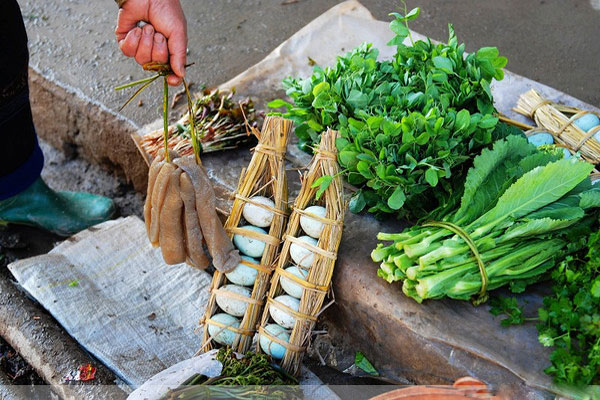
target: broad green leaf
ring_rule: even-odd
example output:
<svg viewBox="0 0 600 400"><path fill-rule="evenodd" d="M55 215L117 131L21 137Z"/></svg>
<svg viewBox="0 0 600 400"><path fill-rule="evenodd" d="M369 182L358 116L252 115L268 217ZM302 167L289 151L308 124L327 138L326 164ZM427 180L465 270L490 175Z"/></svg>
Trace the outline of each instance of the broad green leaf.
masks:
<svg viewBox="0 0 600 400"><path fill-rule="evenodd" d="M509 228L499 241L500 243L517 238L524 238L537 235L541 235L553 231L569 227L581 219L584 215L583 210L581 210L580 217L570 220L557 220L549 218L536 219L529 221L515 224Z"/></svg>
<svg viewBox="0 0 600 400"><path fill-rule="evenodd" d="M559 220L572 220L581 219L585 214L584 210L580 207L543 207L543 208L535 212L528 214L526 218L529 220L548 218ZM551 204L553 205L557 203L556 202Z"/></svg>
<svg viewBox="0 0 600 400"><path fill-rule="evenodd" d="M281 99L275 99L268 103L268 107L271 108L275 108L286 107L288 110L292 108L293 106L292 104L288 102Z"/></svg>
<svg viewBox="0 0 600 400"><path fill-rule="evenodd" d="M460 131L464 130L468 128L470 124L471 118L469 111L465 109L463 109L457 113L454 129L456 131Z"/></svg>
<svg viewBox="0 0 600 400"><path fill-rule="evenodd" d="M366 206L366 202L364 197L361 191L358 191L352 198L349 203L349 207L350 211L356 214L356 213L360 213L365 207Z"/></svg>
<svg viewBox="0 0 600 400"><path fill-rule="evenodd" d="M421 8L417 7L409 11L403 19L406 21L409 21L417 19L420 14L420 9Z"/></svg>
<svg viewBox="0 0 600 400"><path fill-rule="evenodd" d="M353 185L359 185L363 184L366 180L360 173L354 172L349 172L347 178L349 183Z"/></svg>
<svg viewBox="0 0 600 400"><path fill-rule="evenodd" d="M438 175L436 170L429 168L425 173L425 178L427 182L428 182L430 186L434 187L437 185L438 181Z"/></svg>
<svg viewBox="0 0 600 400"><path fill-rule="evenodd" d="M318 94L314 99L311 106L317 109L329 108L331 101L331 97L328 92L324 91Z"/></svg>
<svg viewBox="0 0 600 400"><path fill-rule="evenodd" d="M497 205L484 216L482 223L495 223L506 218L518 219L559 199L574 188L586 178L594 167L590 164L572 159L562 159L542 167L538 167L522 176L509 188L503 194L498 201Z"/></svg>
<svg viewBox="0 0 600 400"><path fill-rule="evenodd" d="M401 208L404 204L406 197L402 187L398 186L394 191L387 201L387 205L393 210L397 210Z"/></svg>
<svg viewBox="0 0 600 400"><path fill-rule="evenodd" d="M495 127L498 121L498 118L491 115L486 115L478 122L478 126L484 129L489 129Z"/></svg>
<svg viewBox="0 0 600 400"><path fill-rule="evenodd" d="M396 34L396 35L401 37L403 38L408 36L409 35L409 31L405 24L402 20L398 19L394 19L390 24L390 30Z"/></svg>
<svg viewBox="0 0 600 400"><path fill-rule="evenodd" d="M324 128L323 127L323 126L313 119L307 121L307 125L312 129L317 132L322 132Z"/></svg>
<svg viewBox="0 0 600 400"><path fill-rule="evenodd" d="M336 147L338 151L342 151L343 150L348 146L350 145L350 142L345 138L340 137L336 138Z"/></svg>
<svg viewBox="0 0 600 400"><path fill-rule="evenodd" d="M341 165L346 168L354 168L357 163L358 162L357 157L359 153L351 151L341 151L339 154L339 160Z"/></svg>
<svg viewBox="0 0 600 400"><path fill-rule="evenodd" d="M498 57L499 53L498 49L495 47L483 47L478 50L476 54L478 58L486 58L493 59L497 57Z"/></svg>
<svg viewBox="0 0 600 400"><path fill-rule="evenodd" d="M591 287L590 291L593 297L598 298L600 298L600 277L597 277L594 281Z"/></svg>
<svg viewBox="0 0 600 400"><path fill-rule="evenodd" d="M368 118L366 122L370 129L375 131L379 130L380 127L384 119L382 116L372 116Z"/></svg>
<svg viewBox="0 0 600 400"><path fill-rule="evenodd" d="M416 143L422 146L428 143L430 137L429 133L425 131L426 132L421 133L415 140Z"/></svg>
<svg viewBox="0 0 600 400"><path fill-rule="evenodd" d="M318 84L314 87L312 91L314 97L315 96L316 97L322 92L328 91L330 88L330 86L328 82L325 81Z"/></svg>
<svg viewBox="0 0 600 400"><path fill-rule="evenodd" d="M401 124L392 122L393 121L388 120L384 120L383 125L383 130L385 134L385 135L394 137L399 135L402 131Z"/></svg>
<svg viewBox="0 0 600 400"><path fill-rule="evenodd" d="M355 89L353 89L350 93L347 99L348 103L355 108L361 109L366 107L368 103L368 96L360 91Z"/></svg>
<svg viewBox="0 0 600 400"><path fill-rule="evenodd" d="M587 209L600 207L600 188L594 186L594 188L581 194L580 197L580 204L579 202L580 207L587 210Z"/></svg>
<svg viewBox="0 0 600 400"><path fill-rule="evenodd" d="M367 358L360 352L356 352L355 357L355 365L360 369L369 374L373 376L379 376L378 372Z"/></svg>
<svg viewBox="0 0 600 400"><path fill-rule="evenodd" d="M477 218L494 206L500 197L512 182L510 171L502 167L506 162L519 163L523 157L536 151L535 147L529 144L524 137L516 136L509 136L506 140L497 141L491 149L485 149L474 160L474 165L468 172L459 209L453 219L457 222L467 223Z"/></svg>
<svg viewBox="0 0 600 400"><path fill-rule="evenodd" d="M437 56L432 59L434 66L448 73L452 73L454 71L452 62L449 58L441 56Z"/></svg>
<svg viewBox="0 0 600 400"><path fill-rule="evenodd" d="M333 177L328 175L324 175L315 180L311 186L311 188L317 188L318 186L318 189L315 196L316 196L317 201L327 189L330 185L333 179Z"/></svg>
<svg viewBox="0 0 600 400"><path fill-rule="evenodd" d="M363 160L358 162L356 167L358 171L363 176L368 179L374 178L373 172L371 170L369 166L369 163Z"/></svg>
<svg viewBox="0 0 600 400"><path fill-rule="evenodd" d="M356 158L360 160L366 161L370 163L376 163L379 161L373 155L365 153L360 153L362 154L358 154Z"/></svg>

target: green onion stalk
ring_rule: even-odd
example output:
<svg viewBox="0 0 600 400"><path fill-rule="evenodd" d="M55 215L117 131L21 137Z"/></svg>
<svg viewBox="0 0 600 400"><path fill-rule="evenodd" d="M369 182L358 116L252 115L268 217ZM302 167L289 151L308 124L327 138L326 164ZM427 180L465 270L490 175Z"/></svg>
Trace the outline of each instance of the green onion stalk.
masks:
<svg viewBox="0 0 600 400"><path fill-rule="evenodd" d="M487 300L487 291L508 285L513 292L522 292L527 285L539 280L568 254L580 248L591 230L600 202L600 188L592 185L589 177L594 165L573 158L564 159L562 153L552 148L536 148L520 135L513 135L499 141L476 157L467 177L460 202L452 209L438 210L435 214L439 220L415 226L399 233L378 233L378 239L387 243L379 243L370 256L379 263L378 276L391 283L401 280L403 293L417 301L447 297L464 300L472 299L476 305Z"/></svg>

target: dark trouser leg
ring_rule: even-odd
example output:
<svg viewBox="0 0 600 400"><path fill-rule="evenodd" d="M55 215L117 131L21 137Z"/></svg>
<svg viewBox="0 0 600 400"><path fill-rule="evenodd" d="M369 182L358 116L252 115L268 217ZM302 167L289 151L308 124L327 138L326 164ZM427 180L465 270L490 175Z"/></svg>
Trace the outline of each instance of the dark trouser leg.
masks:
<svg viewBox="0 0 600 400"><path fill-rule="evenodd" d="M27 81L28 56L27 37L21 13L16 0L0 0L0 155L0 200L16 195L31 186L39 176L43 165L43 156L38 144L32 118Z"/></svg>

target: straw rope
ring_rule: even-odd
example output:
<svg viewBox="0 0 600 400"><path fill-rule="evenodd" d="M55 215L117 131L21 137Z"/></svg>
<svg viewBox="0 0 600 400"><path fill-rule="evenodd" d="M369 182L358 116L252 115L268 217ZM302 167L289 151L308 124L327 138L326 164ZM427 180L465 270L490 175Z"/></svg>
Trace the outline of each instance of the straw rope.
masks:
<svg viewBox="0 0 600 400"><path fill-rule="evenodd" d="M251 298L251 297L244 296L238 293L233 292L225 289L222 287L215 290L214 293L218 295L222 295L222 296L245 302L251 304L257 304L261 305L265 302L264 301Z"/></svg>
<svg viewBox="0 0 600 400"><path fill-rule="evenodd" d="M337 260L337 253L332 252L324 250L319 247L306 242L292 236L286 235L283 239L300 246L310 251L310 252L315 253L333 260Z"/></svg>
<svg viewBox="0 0 600 400"><path fill-rule="evenodd" d="M286 348L286 350L291 350L297 352L304 352L307 348L295 345L280 339L277 337L270 334L269 332L265 331L263 327L259 327L259 334L266 337L272 341Z"/></svg>
<svg viewBox="0 0 600 400"><path fill-rule="evenodd" d="M325 224L339 226L343 225L343 221L336 220L332 220L324 217L319 216L301 209L294 207L293 209L296 213L301 215L302 216L306 216Z"/></svg>
<svg viewBox="0 0 600 400"><path fill-rule="evenodd" d="M216 336L224 330L229 330L236 333L236 334L248 336L253 336L255 331L251 330L243 329L232 327L231 324L224 324L220 322L208 318L204 320L204 324L207 325L213 325L222 328L215 336Z"/></svg>
<svg viewBox="0 0 600 400"><path fill-rule="evenodd" d="M254 150L250 164L242 170L236 191L233 195L233 207L224 226L231 240L236 233L265 242L265 248L259 264L252 263L242 259L240 263L256 270L257 274L250 300L240 299L248 303L247 310L241 319L239 329L235 330L236 336L231 347L239 353L246 353L250 347L264 304L264 300L276 262L287 216L288 198L285 164L285 151L292 128L292 121L279 117L269 116L265 119L261 132L252 129L252 133L258 137L259 143ZM259 195L272 199L275 205L271 210L275 213L267 235L239 227L245 203L255 204L250 197ZM208 331L208 324L218 325L209 318L220 310L216 302L216 296L222 286L228 283L226 275L216 270L211 285L211 293L203 321L202 351L207 351L218 345L212 339ZM255 205L265 208L261 203Z"/></svg>
<svg viewBox="0 0 600 400"><path fill-rule="evenodd" d="M256 201L249 198L236 193L234 196L235 199L238 199L246 203L248 203L264 209L280 215L286 216L289 214L284 211L270 206Z"/></svg>
<svg viewBox="0 0 600 400"><path fill-rule="evenodd" d="M276 237L240 227L230 227L226 228L226 232L234 235L237 234L257 240L273 246L277 246L282 241L277 237Z"/></svg>
<svg viewBox="0 0 600 400"><path fill-rule="evenodd" d="M573 150L577 151L576 152L580 150L583 145L585 145L588 140L593 137L596 132L600 129L600 125L594 128L590 129L586 134L574 148Z"/></svg>
<svg viewBox="0 0 600 400"><path fill-rule="evenodd" d="M286 151L286 149L262 144L258 144L254 149L255 152L263 153L267 155L273 155L279 157L285 157Z"/></svg>
<svg viewBox="0 0 600 400"><path fill-rule="evenodd" d="M535 113L541 106L552 104L553 102L549 100L545 100L541 101L534 106L530 112L529 117L533 119L535 115Z"/></svg>
<svg viewBox="0 0 600 400"><path fill-rule="evenodd" d="M280 267L277 267L276 270L278 274L292 280L307 289L325 293L329 290L329 286L323 286L311 283L304 280ZM297 267L300 268L302 267Z"/></svg>
<svg viewBox="0 0 600 400"><path fill-rule="evenodd" d="M289 314L294 316L297 319L302 319L316 321L318 317L314 316L305 314L295 310L287 306L282 303L275 300L276 299L268 298L266 303L270 306L274 306Z"/></svg>
<svg viewBox="0 0 600 400"><path fill-rule="evenodd" d="M273 269L274 268L269 266L265 266L258 264L252 263L244 259L240 260L240 264L247 266L261 272L266 273L270 273Z"/></svg>

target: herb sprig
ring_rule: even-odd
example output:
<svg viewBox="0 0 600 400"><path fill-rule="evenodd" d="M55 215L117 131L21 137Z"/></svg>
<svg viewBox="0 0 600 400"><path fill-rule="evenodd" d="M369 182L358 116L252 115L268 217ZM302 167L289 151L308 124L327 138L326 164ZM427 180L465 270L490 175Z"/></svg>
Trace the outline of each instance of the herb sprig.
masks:
<svg viewBox="0 0 600 400"><path fill-rule="evenodd" d="M551 274L553 283L552 294L544 298L543 305L538 311L538 318L522 318L522 307L518 305L516 298L498 298L490 311L495 315L507 315L501 322L503 326L517 325L529 320L539 321L537 325L539 342L545 346L554 348L550 356L550 366L544 371L553 377L556 383L576 386L595 385L600 384L600 231L590 235L587 244L587 252L582 259L575 256L568 256Z"/></svg>

